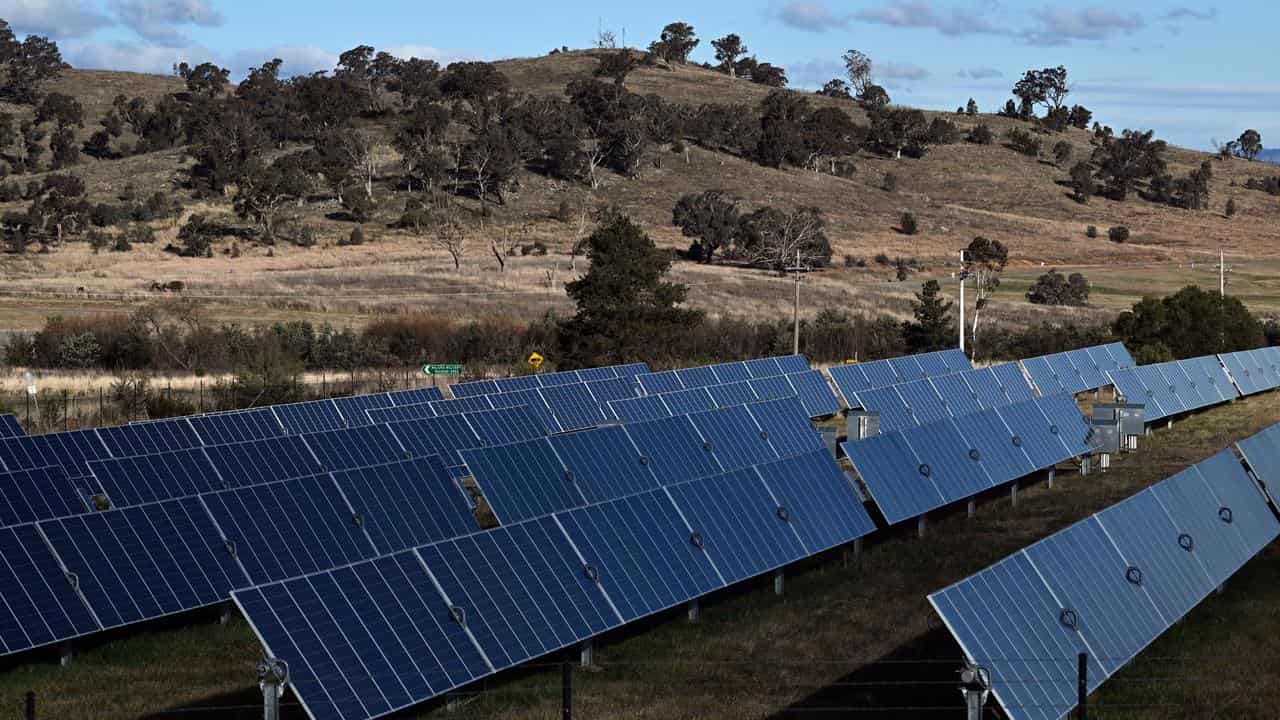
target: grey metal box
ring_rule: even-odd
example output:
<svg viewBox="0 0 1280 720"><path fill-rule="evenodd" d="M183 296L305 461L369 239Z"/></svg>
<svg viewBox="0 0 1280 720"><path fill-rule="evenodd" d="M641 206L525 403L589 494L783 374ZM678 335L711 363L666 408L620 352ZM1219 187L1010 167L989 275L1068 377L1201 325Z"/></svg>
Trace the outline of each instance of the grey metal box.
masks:
<svg viewBox="0 0 1280 720"><path fill-rule="evenodd" d="M879 414L875 412L870 412L857 410L849 412L846 419L847 425L847 437L849 441L861 440L879 434Z"/></svg>
<svg viewBox="0 0 1280 720"><path fill-rule="evenodd" d="M1104 419L1113 421L1117 424L1122 435L1143 435L1145 431L1145 412L1144 405L1133 403L1112 403L1108 404L1094 404L1093 409L1093 417L1095 421Z"/></svg>
<svg viewBox="0 0 1280 720"><path fill-rule="evenodd" d="M1095 419L1091 424L1090 444L1096 454L1118 454L1121 450L1121 435L1119 422L1109 420L1100 420Z"/></svg>

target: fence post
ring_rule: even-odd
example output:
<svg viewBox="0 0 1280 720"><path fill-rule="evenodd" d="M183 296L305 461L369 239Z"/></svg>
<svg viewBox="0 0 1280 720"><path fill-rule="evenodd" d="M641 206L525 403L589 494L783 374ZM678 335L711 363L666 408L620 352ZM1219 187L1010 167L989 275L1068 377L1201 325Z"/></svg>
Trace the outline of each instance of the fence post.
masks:
<svg viewBox="0 0 1280 720"><path fill-rule="evenodd" d="M572 720L573 708L573 702L574 664L571 658L565 658L562 664L562 716L563 720Z"/></svg>
<svg viewBox="0 0 1280 720"><path fill-rule="evenodd" d="M36 694L32 691L27 691L24 696L24 712L23 716L24 720L36 720Z"/></svg>
<svg viewBox="0 0 1280 720"><path fill-rule="evenodd" d="M1080 653L1078 656L1078 696L1079 720L1087 720L1087 710L1088 688L1087 680L1088 668L1088 657L1087 653Z"/></svg>
<svg viewBox="0 0 1280 720"><path fill-rule="evenodd" d="M63 391L64 417L64 432L69 430L69 417L70 407L69 390L65 389Z"/></svg>

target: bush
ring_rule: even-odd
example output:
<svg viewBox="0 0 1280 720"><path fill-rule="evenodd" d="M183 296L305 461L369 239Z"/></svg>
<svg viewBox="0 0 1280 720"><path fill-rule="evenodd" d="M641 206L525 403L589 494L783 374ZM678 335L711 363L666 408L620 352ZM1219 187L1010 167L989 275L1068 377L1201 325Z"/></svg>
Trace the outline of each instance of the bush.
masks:
<svg viewBox="0 0 1280 720"><path fill-rule="evenodd" d="M1225 208L1225 216L1229 218L1233 217L1237 211L1237 207L1235 202L1233 198L1227 201Z"/></svg>
<svg viewBox="0 0 1280 720"><path fill-rule="evenodd" d="M1073 146L1067 141L1063 140L1056 143L1053 148L1053 154L1057 164L1062 165L1070 161L1073 154Z"/></svg>
<svg viewBox="0 0 1280 720"><path fill-rule="evenodd" d="M356 225L352 230L347 238L338 240L338 246L356 246L363 245L365 241L365 236L361 225Z"/></svg>
<svg viewBox="0 0 1280 720"><path fill-rule="evenodd" d="M539 240L531 244L524 244L520 245L519 250L521 256L545 256L548 250L545 244ZM701 243L695 243L701 252Z"/></svg>
<svg viewBox="0 0 1280 720"><path fill-rule="evenodd" d="M111 249L115 252L128 252L132 250L132 245L126 233L122 233L116 237L115 241Z"/></svg>
<svg viewBox="0 0 1280 720"><path fill-rule="evenodd" d="M985 123L981 123L970 130L967 136L969 142L981 145L991 145L994 141L994 134L990 127Z"/></svg>
<svg viewBox="0 0 1280 720"><path fill-rule="evenodd" d="M1124 243L1128 241L1130 237L1130 230L1125 226L1116 226L1109 229L1109 238L1112 242L1119 243Z"/></svg>
<svg viewBox="0 0 1280 720"><path fill-rule="evenodd" d="M910 235L914 235L919 232L919 228L917 219L913 212L907 211L902 214L900 221L900 228L903 234Z"/></svg>
<svg viewBox="0 0 1280 720"><path fill-rule="evenodd" d="M156 234L154 229L146 224L138 223L134 223L125 230L122 236L130 243L152 244L156 242Z"/></svg>
<svg viewBox="0 0 1280 720"><path fill-rule="evenodd" d="M929 142L935 145L942 145L953 144L959 140L960 136L960 131L956 124L942 117L935 117L930 124L927 134Z"/></svg>
<svg viewBox="0 0 1280 720"><path fill-rule="evenodd" d="M106 203L99 203L93 207L90 213L90 223L96 227L106 227L123 225L130 221L132 213L132 208L124 205L114 205Z"/></svg>
<svg viewBox="0 0 1280 720"><path fill-rule="evenodd" d="M886 173L883 178L881 188L886 192L893 193L897 191L898 187L898 177L893 173Z"/></svg>
<svg viewBox="0 0 1280 720"><path fill-rule="evenodd" d="M342 206L356 223L364 223L369 221L376 210L376 204L361 189L349 188L344 192L342 199Z"/></svg>
<svg viewBox="0 0 1280 720"><path fill-rule="evenodd" d="M112 238L109 234L96 230L90 230L85 236L87 242L95 254L102 250L111 246L113 242Z"/></svg>
<svg viewBox="0 0 1280 720"><path fill-rule="evenodd" d="M851 255L844 255L844 267L849 268L867 268L867 263L864 258Z"/></svg>
<svg viewBox="0 0 1280 720"><path fill-rule="evenodd" d="M879 265L888 266L893 264L891 260L888 255L882 252L877 254L874 258L874 262Z"/></svg>
<svg viewBox="0 0 1280 720"><path fill-rule="evenodd" d="M1088 304L1089 284L1085 277L1077 272L1067 277L1053 268L1048 273L1041 275L1026 294L1027 300L1033 304L1065 306L1084 306Z"/></svg>
<svg viewBox="0 0 1280 720"><path fill-rule="evenodd" d="M1098 228L1093 225L1088 225L1086 231L1086 237L1093 239L1099 236Z"/></svg>
<svg viewBox="0 0 1280 720"><path fill-rule="evenodd" d="M1038 157L1041 152L1043 144L1041 140L1029 131L1019 128L1013 128L1008 131L1006 135L1006 139L1010 148L1021 154L1031 157Z"/></svg>
<svg viewBox="0 0 1280 720"><path fill-rule="evenodd" d="M555 215L555 219L563 223L569 223L573 218L573 212L572 207L567 199L562 199L557 208Z"/></svg>

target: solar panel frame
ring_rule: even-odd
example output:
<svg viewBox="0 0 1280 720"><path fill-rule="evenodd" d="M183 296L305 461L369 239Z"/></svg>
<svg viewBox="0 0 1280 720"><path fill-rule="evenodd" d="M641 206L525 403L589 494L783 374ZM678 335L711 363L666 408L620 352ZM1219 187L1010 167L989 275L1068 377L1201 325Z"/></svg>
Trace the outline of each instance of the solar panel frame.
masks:
<svg viewBox="0 0 1280 720"><path fill-rule="evenodd" d="M1053 371L1055 378L1065 391L1073 395L1090 389L1082 376L1081 372L1077 369L1068 354L1064 352L1050 355L1045 358L1048 365Z"/></svg>
<svg viewBox="0 0 1280 720"><path fill-rule="evenodd" d="M890 432L901 431L918 425L910 407L898 392L896 386L891 386L863 391L858 394L858 406L868 411L879 413L880 432Z"/></svg>
<svg viewBox="0 0 1280 720"><path fill-rule="evenodd" d="M892 364L890 360L879 360L859 365L868 383L868 389L883 387L902 382L907 381Z"/></svg>
<svg viewBox="0 0 1280 720"><path fill-rule="evenodd" d="M1082 392L1089 390L1097 390L1109 384L1104 368L1097 363L1092 354L1088 352L1088 347L1067 352L1066 356L1075 369L1081 381Z"/></svg>
<svg viewBox="0 0 1280 720"><path fill-rule="evenodd" d="M589 502L583 491L563 464L548 440L544 438L509 445L464 449L460 452L480 491L500 525L515 523L583 505Z"/></svg>
<svg viewBox="0 0 1280 720"><path fill-rule="evenodd" d="M950 374L953 372L949 367L946 359L941 352L931 352L915 356L926 378L937 376Z"/></svg>
<svg viewBox="0 0 1280 720"><path fill-rule="evenodd" d="M653 395L678 391L684 388L679 375L673 370L654 373L640 374L635 376L636 380L646 394Z"/></svg>
<svg viewBox="0 0 1280 720"><path fill-rule="evenodd" d="M1020 363L1030 377L1032 383L1040 396L1045 396L1068 392L1068 388L1062 384L1050 364L1046 356L1042 356L1021 360Z"/></svg>
<svg viewBox="0 0 1280 720"><path fill-rule="evenodd" d="M359 517L361 526L368 534L378 553L386 554L478 531L479 527L468 505L459 493L443 462L438 457L432 456L381 465L333 472L332 477Z"/></svg>
<svg viewBox="0 0 1280 720"><path fill-rule="evenodd" d="M874 531L875 525L858 495L830 454L823 448L757 466L755 470L779 507L784 509L788 522L799 537L806 552L811 555L851 542Z"/></svg>
<svg viewBox="0 0 1280 720"><path fill-rule="evenodd" d="M956 375L962 378L967 386L977 397L981 405L985 408L993 408L1003 406L1011 403L1010 398L1006 395L1000 380L992 368L984 368Z"/></svg>
<svg viewBox="0 0 1280 720"><path fill-rule="evenodd" d="M659 395L671 415L683 415L715 409L717 404L706 388L695 388L687 390L679 391Z"/></svg>
<svg viewBox="0 0 1280 720"><path fill-rule="evenodd" d="M543 387L541 392L561 428L566 431L594 427L609 421L608 417L583 384Z"/></svg>
<svg viewBox="0 0 1280 720"><path fill-rule="evenodd" d="M926 424L952 416L944 401L928 378L896 385L895 388L907 407L915 424Z"/></svg>
<svg viewBox="0 0 1280 720"><path fill-rule="evenodd" d="M0 438L21 437L25 437L27 434L20 424L16 416L10 413L2 413L0 416Z"/></svg>
<svg viewBox="0 0 1280 720"><path fill-rule="evenodd" d="M1200 562L1216 587L1236 572L1249 558L1244 547L1243 539L1237 534L1233 537L1224 530L1225 526L1218 514L1219 508L1217 501L1194 467L1189 467L1150 488L1181 533L1190 536L1192 548L1191 552Z"/></svg>
<svg viewBox="0 0 1280 720"><path fill-rule="evenodd" d="M974 448L958 429L954 420L949 418L903 431L903 437L915 452L921 463L916 469L923 473L927 467L930 479L948 503L972 497L994 486L995 482L989 475L978 457L974 457Z"/></svg>
<svg viewBox="0 0 1280 720"><path fill-rule="evenodd" d="M746 406L747 410L768 439L780 458L798 455L819 450L825 451L826 447L821 435L814 429L804 409L796 398L784 398L774 400L760 401Z"/></svg>
<svg viewBox="0 0 1280 720"><path fill-rule="evenodd" d="M84 598L68 579L65 568L34 523L0 527L0 657L41 647L98 631L101 627Z"/></svg>
<svg viewBox="0 0 1280 720"><path fill-rule="evenodd" d="M838 391L843 397L845 404L851 407L856 407L858 402L857 396L860 391L871 389L873 383L867 377L861 364L845 364L831 367L828 372Z"/></svg>
<svg viewBox="0 0 1280 720"><path fill-rule="evenodd" d="M920 364L917 356L911 355L907 355L889 359L888 362L898 378L898 383L903 383L926 378L927 374L924 369Z"/></svg>
<svg viewBox="0 0 1280 720"><path fill-rule="evenodd" d="M704 440L711 445L712 452L726 471L757 465L778 459L778 452L745 406L733 406L700 413L690 414L689 418Z"/></svg>
<svg viewBox="0 0 1280 720"><path fill-rule="evenodd" d="M194 416L189 421L204 445L223 445L231 443L265 439L283 436L286 432L279 420L269 407L228 413Z"/></svg>
<svg viewBox="0 0 1280 720"><path fill-rule="evenodd" d="M633 423L623 426L628 436L646 460L651 470L661 484L666 485L691 479L723 473L724 469L706 441L686 415L677 416L639 423Z"/></svg>
<svg viewBox="0 0 1280 720"><path fill-rule="evenodd" d="M1194 466L1205 484L1218 502L1220 518L1229 517L1228 525L1238 533L1250 558L1259 553L1280 535L1280 523L1267 505L1267 498L1263 491L1246 472L1233 451L1224 449Z"/></svg>
<svg viewBox="0 0 1280 720"><path fill-rule="evenodd" d="M723 408L755 402L760 399L747 381L708 386L704 388L712 398L717 407Z"/></svg>
<svg viewBox="0 0 1280 720"><path fill-rule="evenodd" d="M1092 430L1088 418L1081 413L1072 396L1066 395L1058 395L1035 400L1036 405L1050 422L1050 432L1058 437L1073 457L1089 454L1092 450L1091 436Z"/></svg>
<svg viewBox="0 0 1280 720"><path fill-rule="evenodd" d="M23 469L11 471L0 471L0 527L89 512L83 493L58 465L40 468Z"/></svg>
<svg viewBox="0 0 1280 720"><path fill-rule="evenodd" d="M1050 469L1074 456L1058 434L1050 431L1052 423L1041 409L1036 400L1013 404L996 409L1001 418L1014 435L1016 445L1024 450L1038 469Z"/></svg>
<svg viewBox="0 0 1280 720"><path fill-rule="evenodd" d="M318 461L323 472L327 472L388 463L406 459L408 452L384 423L315 433L308 433L301 436L309 449Z"/></svg>
<svg viewBox="0 0 1280 720"><path fill-rule="evenodd" d="M892 432L842 444L845 453L850 459L868 493L888 524L892 525L918 516L929 510L945 505L947 501L930 476L921 472L922 461L902 432Z"/></svg>
<svg viewBox="0 0 1280 720"><path fill-rule="evenodd" d="M233 488L257 485L285 479L309 476L324 472L319 460L301 436L292 435L262 440L206 447L206 455L213 465L222 481Z"/></svg>
<svg viewBox="0 0 1280 720"><path fill-rule="evenodd" d="M788 374L788 371L784 370L778 358L770 357L766 358L759 358L747 360L742 363L750 377L754 379L769 378L778 376ZM803 372L809 369L807 361L802 370L796 370L793 372Z"/></svg>
<svg viewBox="0 0 1280 720"><path fill-rule="evenodd" d="M661 395L651 395L622 400L611 401L609 405L611 412L616 418L625 423L639 422L670 417L671 413Z"/></svg>
<svg viewBox="0 0 1280 720"><path fill-rule="evenodd" d="M282 427L291 433L301 434L343 429L346 424L333 401L322 400L271 406Z"/></svg>
<svg viewBox="0 0 1280 720"><path fill-rule="evenodd" d="M958 424L961 432L970 445L979 452L980 460L995 486L1029 475L1039 469L1021 446L1013 443L1014 435L994 407L965 416Z"/></svg>
<svg viewBox="0 0 1280 720"><path fill-rule="evenodd" d="M202 447L156 454L92 461L90 465L99 486L113 507L123 507L185 496L228 487Z"/></svg>
<svg viewBox="0 0 1280 720"><path fill-rule="evenodd" d="M1112 356L1119 368L1129 368L1137 366L1137 364L1123 343L1116 342L1104 346L1108 353Z"/></svg>
<svg viewBox="0 0 1280 720"><path fill-rule="evenodd" d="M941 357L948 370L949 373L966 372L975 369L965 352L957 348L952 349L938 351L937 355Z"/></svg>
<svg viewBox="0 0 1280 720"><path fill-rule="evenodd" d="M353 427L372 424L367 413L368 410L392 407L393 403L390 397L385 394L373 394L338 397L331 399L346 426Z"/></svg>
<svg viewBox="0 0 1280 720"><path fill-rule="evenodd" d="M1017 363L1003 363L989 367L991 371L999 380L1001 387L1010 403L1015 403L1034 399L1038 395Z"/></svg>
<svg viewBox="0 0 1280 720"><path fill-rule="evenodd" d="M811 418L825 417L838 414L843 410L840 401L832 391L831 387L821 372L817 370L811 370L806 372L790 374L786 376L794 391Z"/></svg>
<svg viewBox="0 0 1280 720"><path fill-rule="evenodd" d="M549 441L564 470L572 475L572 482L580 491L588 503L605 502L616 498L657 489L660 485L649 464L626 432L619 426L610 426L583 432L554 436Z"/></svg>
<svg viewBox="0 0 1280 720"><path fill-rule="evenodd" d="M952 417L960 417L981 411L983 407L978 394L968 386L965 376L969 373L958 373L933 377L928 380L934 391L941 399L945 408Z"/></svg>
<svg viewBox="0 0 1280 720"><path fill-rule="evenodd" d="M437 456L450 468L464 467L464 462L459 450L466 448L480 447L482 442L464 416L459 414L440 417L398 421L389 423L388 427L400 442L414 457Z"/></svg>

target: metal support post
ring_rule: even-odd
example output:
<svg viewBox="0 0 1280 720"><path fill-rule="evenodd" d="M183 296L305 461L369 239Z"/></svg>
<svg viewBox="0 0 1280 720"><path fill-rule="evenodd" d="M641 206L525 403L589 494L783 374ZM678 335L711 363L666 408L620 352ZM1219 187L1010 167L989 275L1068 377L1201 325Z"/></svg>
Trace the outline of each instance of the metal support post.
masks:
<svg viewBox="0 0 1280 720"><path fill-rule="evenodd" d="M976 513L976 499L972 497L968 499L967 506L967 517L971 519L975 517Z"/></svg>
<svg viewBox="0 0 1280 720"><path fill-rule="evenodd" d="M918 516L917 525L917 538L922 539L926 536L927 524L927 520L925 515Z"/></svg>
<svg viewBox="0 0 1280 720"><path fill-rule="evenodd" d="M232 604L228 602L221 605L219 616L219 624L224 626L230 623L232 615Z"/></svg>
<svg viewBox="0 0 1280 720"><path fill-rule="evenodd" d="M1167 424L1167 429L1171 429L1174 427L1174 423L1173 419L1168 419Z"/></svg>
<svg viewBox="0 0 1280 720"><path fill-rule="evenodd" d="M700 620L700 603L698 599L692 599L687 604L687 621L690 623L698 623Z"/></svg>
<svg viewBox="0 0 1280 720"><path fill-rule="evenodd" d="M961 672L961 692L965 699L967 715L967 720L983 720L983 709L989 693L989 678L986 670L966 664L965 668Z"/></svg>
<svg viewBox="0 0 1280 720"><path fill-rule="evenodd" d="M34 691L29 691L24 694L24 712L23 716L24 720L36 720L36 695Z"/></svg>
<svg viewBox="0 0 1280 720"><path fill-rule="evenodd" d="M258 665L258 680L263 699L264 720L279 720L280 712L280 701L284 686L288 681L288 666L285 661L275 658L264 657Z"/></svg>
<svg viewBox="0 0 1280 720"><path fill-rule="evenodd" d="M573 702L574 665L570 659L566 659L562 664L562 716L563 720L572 720Z"/></svg>
<svg viewBox="0 0 1280 720"><path fill-rule="evenodd" d="M70 665L74 657L74 648L71 640L66 640L60 645L59 650L60 655L59 660L59 665L65 667Z"/></svg>
<svg viewBox="0 0 1280 720"><path fill-rule="evenodd" d="M580 665L585 668L589 668L594 666L594 639L588 638L581 643L580 648Z"/></svg>
<svg viewBox="0 0 1280 720"><path fill-rule="evenodd" d="M775 595L780 596L784 594L785 575L783 569L780 568L775 570L773 575L774 583L774 589Z"/></svg>
<svg viewBox="0 0 1280 720"><path fill-rule="evenodd" d="M1080 720L1087 720L1087 710L1088 688L1087 678L1088 674L1088 657L1087 653L1080 653L1078 656L1078 695L1077 702Z"/></svg>
<svg viewBox="0 0 1280 720"><path fill-rule="evenodd" d="M1056 473L1056 470L1052 468L1048 469L1047 486L1051 490L1054 486L1055 477Z"/></svg>
<svg viewBox="0 0 1280 720"><path fill-rule="evenodd" d="M1015 480L1010 487L1011 506L1015 508L1018 506L1018 499L1019 483Z"/></svg>

